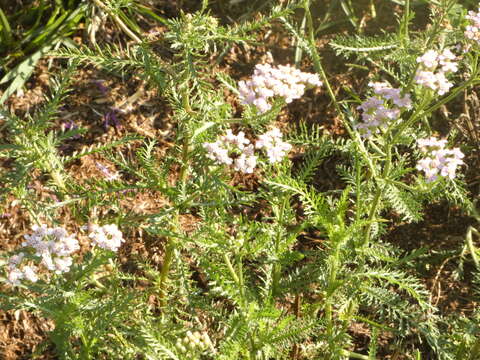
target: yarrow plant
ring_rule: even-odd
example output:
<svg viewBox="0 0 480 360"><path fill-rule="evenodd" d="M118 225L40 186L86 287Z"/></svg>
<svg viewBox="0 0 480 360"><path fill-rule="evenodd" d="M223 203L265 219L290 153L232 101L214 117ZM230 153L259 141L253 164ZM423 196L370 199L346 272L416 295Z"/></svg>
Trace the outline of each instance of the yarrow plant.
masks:
<svg viewBox="0 0 480 360"><path fill-rule="evenodd" d="M394 88L389 84L385 82L369 83L369 86L373 88L374 94L357 107L358 110L362 110L362 118L363 122L356 124L355 127L360 133L363 138L368 138L386 128L400 117L401 111L411 109L412 105L411 98L409 94L402 95L400 89Z"/></svg>
<svg viewBox="0 0 480 360"><path fill-rule="evenodd" d="M6 204L14 197L36 219L57 219L67 213L72 235L62 228L39 226L25 238L24 246L6 257L7 296L0 296L0 308L25 309L48 319L55 326L49 337L47 357L63 358L136 360L140 358L204 359L373 359L401 354L408 358L477 359L478 346L463 346L466 331L448 334L444 316L432 300L420 267L412 266L412 261L428 261L435 256L434 266L441 264L439 256L451 257L451 250L443 253L424 248L406 254L390 236L400 224L423 220L425 202L446 199L462 206L466 213L472 206L459 173L464 154L438 138L417 139L438 129L428 122L438 109L458 110L448 103L479 82L478 53L467 53L457 59L448 49L467 42L443 24L459 24L461 11L449 11L455 0L439 0L428 4L434 23L421 34L415 33L422 22L410 27L416 7L408 0L394 11L404 11L398 31L377 36L357 35L330 40L351 63L358 57L360 66L388 77L392 82L371 82L359 102L330 80L338 77L322 68L323 48L318 46L318 26L310 11L313 1L277 1L268 16L255 15L255 21L225 26L207 14L212 2L205 0L196 14L181 12L177 18L162 18L162 48L169 47L168 56L159 55L154 41L130 46L127 52L111 47L99 54L96 48L72 48L61 52L75 64L88 63L114 73L142 73L142 89L127 100L129 109L155 92L169 108L160 116L175 126L159 132L134 126L123 129L145 134L111 142L107 136L98 145L83 141L61 150L62 137L55 130L59 123L55 110L65 99L61 92L43 114L26 119L5 113L7 139L0 156L6 160ZM237 116L235 106L215 84L230 89L237 79L206 66L213 59L222 59L223 50L257 39L256 29L272 22L284 24L297 46L295 62L312 66L319 75L304 72L291 66L256 65L252 78L237 84L246 112ZM327 93L317 111L291 118L287 111L277 120L283 106L301 97L310 86L324 86ZM75 169L90 170L79 158L95 154L98 177L76 177ZM120 264L113 259L126 241L120 229L130 229L131 243ZM453 88L447 78L461 66L463 80ZM59 197L54 200L28 186L35 182ZM369 344L351 328L361 323L370 338ZM335 136L322 120L335 118ZM416 52L421 43L438 51ZM421 160L411 169L412 151ZM106 122L117 122L114 113L105 115ZM143 117L151 106L134 109ZM350 126L350 120L357 109L359 121ZM82 255L75 257L81 239ZM417 181L411 181L412 170L417 173ZM104 3L113 10L114 0ZM324 24L330 21L327 8ZM294 144L297 152L289 159ZM450 90L449 96L435 96Z"/></svg>
<svg viewBox="0 0 480 360"><path fill-rule="evenodd" d="M448 92L453 85L447 78L447 75L454 73L458 71L458 64L456 61L456 56L449 49L445 49L440 53L434 50L429 50L423 55L417 58L417 61L420 65L415 76L415 80L417 84L428 88L436 92L440 95L443 95Z"/></svg>
<svg viewBox="0 0 480 360"><path fill-rule="evenodd" d="M222 136L216 141L212 143L204 143L203 146L207 153L207 157L213 160L219 164L233 165L234 170L244 173L253 173L257 165L258 158L255 154L255 149L261 149L265 150L269 162L273 164L282 160L288 153L292 147L289 143L283 141L281 131L277 128L274 128L259 136L254 145L246 138L244 132L241 131L236 135L229 129L226 134Z"/></svg>
<svg viewBox="0 0 480 360"><path fill-rule="evenodd" d="M416 140L420 150L426 157L418 161L417 168L425 173L427 183L428 182L434 182L439 176L454 179L456 176L457 167L463 164L464 155L459 148L447 149L445 147L447 140L443 139L440 140L434 137Z"/></svg>
<svg viewBox="0 0 480 360"><path fill-rule="evenodd" d="M250 79L246 81L241 81L238 83L241 103L256 106L259 112L263 113L271 109L272 105L270 99L276 97L284 98L285 102L289 103L302 97L307 86L321 86L322 84L317 74L303 72L289 65L280 65L276 68L268 64L256 64L254 73Z"/></svg>

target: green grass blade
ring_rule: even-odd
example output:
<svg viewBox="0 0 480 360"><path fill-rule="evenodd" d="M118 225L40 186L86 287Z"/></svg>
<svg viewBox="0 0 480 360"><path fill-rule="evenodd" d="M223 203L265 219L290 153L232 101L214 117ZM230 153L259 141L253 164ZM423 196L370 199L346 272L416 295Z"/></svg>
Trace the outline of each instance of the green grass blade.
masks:
<svg viewBox="0 0 480 360"><path fill-rule="evenodd" d="M8 46L12 41L13 37L12 35L12 31L10 25L6 16L2 9L0 7L0 18L1 32L4 43Z"/></svg>
<svg viewBox="0 0 480 360"><path fill-rule="evenodd" d="M0 105L2 105L13 93L21 88L32 74L38 61L49 51L53 44L49 44L44 46L39 50L28 57L22 62L9 72L0 80L0 84L3 84L12 81L11 83L5 91L0 99Z"/></svg>

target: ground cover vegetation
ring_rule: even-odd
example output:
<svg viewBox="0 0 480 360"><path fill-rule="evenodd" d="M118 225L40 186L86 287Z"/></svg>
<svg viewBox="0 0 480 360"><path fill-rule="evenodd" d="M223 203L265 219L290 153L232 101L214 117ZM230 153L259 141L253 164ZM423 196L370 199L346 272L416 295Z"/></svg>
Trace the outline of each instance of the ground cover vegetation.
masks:
<svg viewBox="0 0 480 360"><path fill-rule="evenodd" d="M1 67L0 176L0 358L9 359L480 359L480 249L480 216L478 210L480 133L477 90L480 80L480 9L475 1L446 0L322 1L309 0L273 1L135 1L131 0L51 1L0 2Z"/></svg>

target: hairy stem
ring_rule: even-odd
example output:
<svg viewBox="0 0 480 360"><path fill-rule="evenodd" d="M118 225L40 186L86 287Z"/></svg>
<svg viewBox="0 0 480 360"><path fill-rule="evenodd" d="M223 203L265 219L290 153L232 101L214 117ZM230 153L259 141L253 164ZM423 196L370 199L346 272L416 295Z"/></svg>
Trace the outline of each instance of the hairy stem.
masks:
<svg viewBox="0 0 480 360"><path fill-rule="evenodd" d="M365 236L362 246L366 246L370 242L372 225L378 209L380 202L386 184L379 185L377 181L377 188L367 221ZM382 174L380 179L385 179L389 176L392 160L392 148L393 144L390 142L388 142L386 148L387 153L385 166Z"/></svg>
<svg viewBox="0 0 480 360"><path fill-rule="evenodd" d="M278 260L280 249L280 243L282 239L282 225L283 227L285 209L289 200L289 196L285 196L282 200L278 216L278 230L276 234L275 241L275 254L277 258L277 262L273 265L272 272L272 301L279 292L278 286L281 275L281 271L282 269L281 265Z"/></svg>
<svg viewBox="0 0 480 360"><path fill-rule="evenodd" d="M174 240L170 236L167 241L164 259L162 266L160 275L159 292L159 299L160 307L165 306L166 288L166 283L168 279L168 275L169 271L172 261L175 248Z"/></svg>

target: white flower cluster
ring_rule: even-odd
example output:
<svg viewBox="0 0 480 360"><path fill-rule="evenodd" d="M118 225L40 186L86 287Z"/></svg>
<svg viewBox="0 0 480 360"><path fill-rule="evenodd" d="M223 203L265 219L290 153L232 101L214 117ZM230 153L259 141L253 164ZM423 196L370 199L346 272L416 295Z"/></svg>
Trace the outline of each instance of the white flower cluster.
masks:
<svg viewBox="0 0 480 360"><path fill-rule="evenodd" d="M400 89L394 88L389 84L385 82L369 83L369 86L373 88L374 94L356 108L362 111L362 118L363 122L356 124L355 127L360 133L362 137L369 138L372 134L377 133L382 129L387 128L389 123L398 119L402 109L406 110L411 108L412 104L411 99L409 94L402 95Z"/></svg>
<svg viewBox="0 0 480 360"><path fill-rule="evenodd" d="M208 334L205 332L201 333L197 331L193 332L187 330L186 336L182 339L178 339L176 343L176 347L180 352L185 353L192 351L199 351L203 352L209 350L215 353L215 349Z"/></svg>
<svg viewBox="0 0 480 360"><path fill-rule="evenodd" d="M278 128L274 128L259 136L257 142L256 140L255 147L258 149L265 149L268 159L270 163L280 162L288 153L292 148L291 144L287 143L282 140L282 133Z"/></svg>
<svg viewBox="0 0 480 360"><path fill-rule="evenodd" d="M216 142L203 144L204 149L207 151L207 156L219 164L232 165L235 170L244 173L253 173L257 164L257 157L255 154L255 149L265 149L269 162L273 163L281 161L288 153L292 146L282 140L282 134L278 128L274 128L259 136L254 146L245 136L244 132L240 131L237 135L234 135L231 130L227 130L226 135L221 136Z"/></svg>
<svg viewBox="0 0 480 360"><path fill-rule="evenodd" d="M417 62L421 65L417 71L415 78L416 83L437 92L439 95L443 95L448 92L453 85L447 78L446 75L457 72L458 70L458 64L456 61L456 56L448 49L444 49L442 53L432 50L427 51L423 56L417 58Z"/></svg>
<svg viewBox="0 0 480 360"><path fill-rule="evenodd" d="M479 8L479 12L469 11L467 17L466 15L466 19L470 20L471 24L467 26L465 31L464 34L467 39L473 40L480 44L480 6Z"/></svg>
<svg viewBox="0 0 480 360"><path fill-rule="evenodd" d="M289 65L284 66L280 65L276 68L268 64L257 64L250 80L238 82L241 104L251 104L256 106L261 114L271 109L271 104L268 99L278 96L285 98L286 104L303 96L307 85L314 86L321 86L322 84L317 74L303 72Z"/></svg>
<svg viewBox="0 0 480 360"><path fill-rule="evenodd" d="M429 182L435 181L439 175L451 179L455 178L457 166L462 165L463 161L464 155L459 148L445 149L445 146L447 142L445 139L439 140L434 137L417 140L417 143L422 153L428 156L418 161L416 168L421 171L424 171L426 177L426 181Z"/></svg>
<svg viewBox="0 0 480 360"><path fill-rule="evenodd" d="M110 250L116 252L121 245L124 241L122 232L118 228L116 224L111 224L100 226L95 224L90 227L90 234L88 235L92 242L94 246L97 246L103 249Z"/></svg>
<svg viewBox="0 0 480 360"><path fill-rule="evenodd" d="M25 248L31 248L36 256L41 258L40 264L50 271L54 271L57 274L68 272L73 261L71 256L75 251L79 250L79 244L74 235L69 235L63 227L50 228L43 224L39 226L37 225L32 226L33 234L24 236L25 240L21 245ZM7 269L8 270L7 281L13 285L18 285L20 280L26 279L35 283L38 279L36 272L38 269L34 266L27 265L20 268L20 266L24 258L24 253L20 253L11 257Z"/></svg>
<svg viewBox="0 0 480 360"><path fill-rule="evenodd" d="M235 170L245 173L253 173L257 163L257 158L254 154L254 147L245 136L244 132L241 131L236 135L229 129L226 134L220 137L216 142L210 143L204 143L203 146L207 151L208 155L207 156L218 163L228 165L233 165Z"/></svg>

